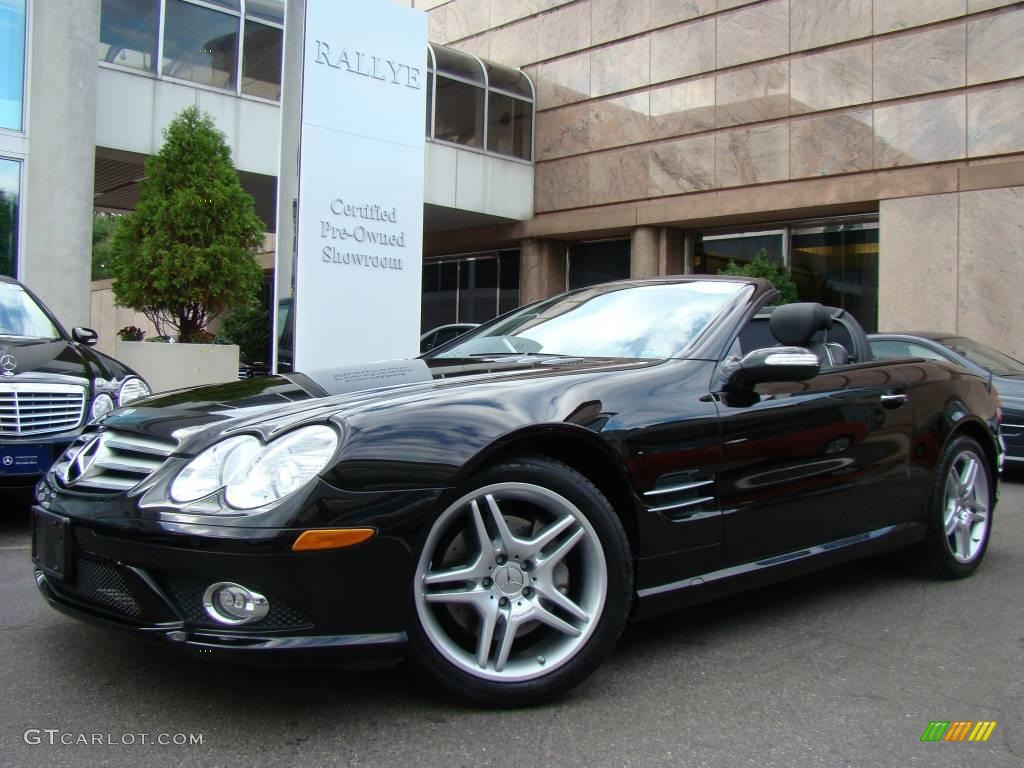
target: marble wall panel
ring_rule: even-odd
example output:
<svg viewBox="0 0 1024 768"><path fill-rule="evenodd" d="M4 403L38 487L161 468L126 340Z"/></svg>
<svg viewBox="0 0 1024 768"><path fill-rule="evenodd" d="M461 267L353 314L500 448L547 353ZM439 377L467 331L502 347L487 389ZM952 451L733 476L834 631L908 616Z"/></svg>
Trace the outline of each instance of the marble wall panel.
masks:
<svg viewBox="0 0 1024 768"><path fill-rule="evenodd" d="M1024 152L1024 80L967 93L967 157L977 157L1018 152Z"/></svg>
<svg viewBox="0 0 1024 768"><path fill-rule="evenodd" d="M428 37L429 41L442 44L446 43L448 39L446 29L447 9L444 5L433 10L428 13Z"/></svg>
<svg viewBox="0 0 1024 768"><path fill-rule="evenodd" d="M963 335L990 343L1018 359L1024 357L1024 338L1016 331L1024 314L1024 299L1019 288L1024 284L1024 187L1007 187L960 193L959 207L958 318L957 331Z"/></svg>
<svg viewBox="0 0 1024 768"><path fill-rule="evenodd" d="M669 137L709 130L715 128L715 77L709 76L650 90L650 135L652 139Z"/></svg>
<svg viewBox="0 0 1024 768"><path fill-rule="evenodd" d="M592 108L590 104L578 104L537 114L535 148L538 161L543 161L570 155L583 153L591 150L591 123L590 116Z"/></svg>
<svg viewBox="0 0 1024 768"><path fill-rule="evenodd" d="M715 180L715 136L710 134L700 136L690 137L667 143L654 145L650 148L648 189L646 194L651 197L686 193L714 188Z"/></svg>
<svg viewBox="0 0 1024 768"><path fill-rule="evenodd" d="M478 34L488 29L490 25L490 0L453 0L446 7L446 32L449 40L459 40L463 38Z"/></svg>
<svg viewBox="0 0 1024 768"><path fill-rule="evenodd" d="M572 0L537 0L538 6L538 10L542 12L556 8L574 1Z"/></svg>
<svg viewBox="0 0 1024 768"><path fill-rule="evenodd" d="M559 106L588 98L590 93L590 51L572 56L541 64L537 70L535 82L537 93L537 107L541 110Z"/></svg>
<svg viewBox="0 0 1024 768"><path fill-rule="evenodd" d="M879 308L878 327L882 332L921 328L949 332L956 332L958 212L958 195L954 193L880 200L879 265Z"/></svg>
<svg viewBox="0 0 1024 768"><path fill-rule="evenodd" d="M648 85L650 76L650 38L645 36L591 51L591 96L599 96Z"/></svg>
<svg viewBox="0 0 1024 768"><path fill-rule="evenodd" d="M538 0L490 0L490 27L494 28L537 13L539 9Z"/></svg>
<svg viewBox="0 0 1024 768"><path fill-rule="evenodd" d="M579 156L537 164L535 170L535 204L537 212L551 211L588 205L592 203L589 185L589 165L587 156Z"/></svg>
<svg viewBox="0 0 1024 768"><path fill-rule="evenodd" d="M872 43L867 43L833 49L819 53L801 55L790 58L790 84L791 112L795 114L837 108L870 102L872 98Z"/></svg>
<svg viewBox="0 0 1024 768"><path fill-rule="evenodd" d="M875 108L874 113L875 135L875 165L880 168L951 160L963 158L966 150L966 97L962 94L948 96Z"/></svg>
<svg viewBox="0 0 1024 768"><path fill-rule="evenodd" d="M647 91L614 98L595 101L589 104L590 110L588 117L589 128L590 148L595 150L622 146L649 140L649 123L650 95Z"/></svg>
<svg viewBox="0 0 1024 768"><path fill-rule="evenodd" d="M650 37L651 53L651 82L662 82L713 70L715 66L715 19L704 19L653 32Z"/></svg>
<svg viewBox="0 0 1024 768"><path fill-rule="evenodd" d="M959 24L880 39L874 42L874 97L876 101L961 87L965 84L966 25Z"/></svg>
<svg viewBox="0 0 1024 768"><path fill-rule="evenodd" d="M650 20L650 0L591 0L591 28L592 38L595 45L642 32L649 28Z"/></svg>
<svg viewBox="0 0 1024 768"><path fill-rule="evenodd" d="M770 1L748 6L717 16L716 55L716 67L723 68L789 53L789 0L768 0Z"/></svg>
<svg viewBox="0 0 1024 768"><path fill-rule="evenodd" d="M787 115L789 110L789 61L780 60L722 73L716 75L716 118L718 127L729 126L777 118Z"/></svg>
<svg viewBox="0 0 1024 768"><path fill-rule="evenodd" d="M926 24L963 15L967 8L967 0L914 0L874 0L874 33L879 34Z"/></svg>
<svg viewBox="0 0 1024 768"><path fill-rule="evenodd" d="M504 26L489 33L490 39L490 54L489 59L494 62L517 68L538 61L538 20L536 16Z"/></svg>
<svg viewBox="0 0 1024 768"><path fill-rule="evenodd" d="M873 166L872 162L873 140L872 113L869 109L794 120L790 125L790 178L799 178L870 170Z"/></svg>
<svg viewBox="0 0 1024 768"><path fill-rule="evenodd" d="M797 51L833 44L852 39L870 36L872 29L872 0L791 0L790 11L790 29L792 50Z"/></svg>
<svg viewBox="0 0 1024 768"><path fill-rule="evenodd" d="M716 135L716 187L729 187L788 179L789 167L789 124L777 124L764 126L756 126L720 131Z"/></svg>
<svg viewBox="0 0 1024 768"><path fill-rule="evenodd" d="M1024 56L1021 51L1024 38L1024 6L1008 12L970 21L967 30L967 84L975 84L1016 77L1024 76Z"/></svg>
<svg viewBox="0 0 1024 768"><path fill-rule="evenodd" d="M716 0L650 0L650 17L649 24L650 28L656 28L695 18L712 13L716 10Z"/></svg>
<svg viewBox="0 0 1024 768"><path fill-rule="evenodd" d="M967 13L975 13L1013 4L1016 0L967 0Z"/></svg>
<svg viewBox="0 0 1024 768"><path fill-rule="evenodd" d="M646 146L588 155L590 203L597 204L627 200L641 199L647 196L649 172L649 152Z"/></svg>
<svg viewBox="0 0 1024 768"><path fill-rule="evenodd" d="M717 10L722 11L732 9L760 1L758 0L717 0Z"/></svg>
<svg viewBox="0 0 1024 768"><path fill-rule="evenodd" d="M538 59L543 60L585 49L591 45L591 34L590 23L591 5L589 0L560 8L539 17L538 38Z"/></svg>

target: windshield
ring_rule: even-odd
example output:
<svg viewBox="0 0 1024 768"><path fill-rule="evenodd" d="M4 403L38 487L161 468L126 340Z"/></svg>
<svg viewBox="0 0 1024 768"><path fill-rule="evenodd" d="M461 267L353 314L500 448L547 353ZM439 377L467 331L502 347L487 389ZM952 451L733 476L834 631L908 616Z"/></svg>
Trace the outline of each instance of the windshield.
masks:
<svg viewBox="0 0 1024 768"><path fill-rule="evenodd" d="M963 337L954 337L941 340L944 344L974 363L988 370L993 374L1003 376L1019 374L1024 374L1024 364L1019 361L992 348Z"/></svg>
<svg viewBox="0 0 1024 768"><path fill-rule="evenodd" d="M0 283L0 336L11 336L29 338L55 339L60 337L59 331L40 307L21 285L13 283Z"/></svg>
<svg viewBox="0 0 1024 768"><path fill-rule="evenodd" d="M434 355L439 358L459 358L500 355L537 355L659 359L675 356L689 345L732 298L749 288L746 284L726 281L683 282L611 287L597 286L557 297L528 307L469 332L454 345Z"/></svg>

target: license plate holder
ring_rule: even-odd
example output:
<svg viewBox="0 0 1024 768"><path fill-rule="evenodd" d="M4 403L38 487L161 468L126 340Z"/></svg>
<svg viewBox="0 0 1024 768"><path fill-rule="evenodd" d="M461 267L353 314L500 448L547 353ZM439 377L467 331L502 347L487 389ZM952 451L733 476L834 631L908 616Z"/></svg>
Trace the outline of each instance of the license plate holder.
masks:
<svg viewBox="0 0 1024 768"><path fill-rule="evenodd" d="M47 472L52 463L52 454L51 447L46 444L24 444L9 443L0 445L0 475L41 475Z"/></svg>
<svg viewBox="0 0 1024 768"><path fill-rule="evenodd" d="M41 510L35 509L32 518L32 560L46 575L63 581L70 577L71 552L71 523L69 518Z"/></svg>

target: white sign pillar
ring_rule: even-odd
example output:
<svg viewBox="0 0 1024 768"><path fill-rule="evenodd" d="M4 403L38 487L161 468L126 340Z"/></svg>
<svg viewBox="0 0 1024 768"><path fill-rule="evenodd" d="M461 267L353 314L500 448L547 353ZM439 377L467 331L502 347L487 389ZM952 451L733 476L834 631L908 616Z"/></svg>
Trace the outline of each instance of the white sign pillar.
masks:
<svg viewBox="0 0 1024 768"><path fill-rule="evenodd" d="M427 14L378 0L306 0L302 76L301 132L298 170L297 239L294 269L294 370L301 371L417 355L419 346L422 252L427 35Z"/></svg>

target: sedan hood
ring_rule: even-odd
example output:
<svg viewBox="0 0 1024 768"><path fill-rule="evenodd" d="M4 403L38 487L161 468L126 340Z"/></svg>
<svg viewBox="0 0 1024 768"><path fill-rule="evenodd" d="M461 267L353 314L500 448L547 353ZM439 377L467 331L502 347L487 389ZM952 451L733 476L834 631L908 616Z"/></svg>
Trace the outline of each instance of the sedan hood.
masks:
<svg viewBox="0 0 1024 768"><path fill-rule="evenodd" d="M96 357L95 353L87 355L78 344L63 340L15 339L0 336L0 359L4 381L12 376L29 378L34 375L63 375L88 380L95 376L107 377L107 371L92 358Z"/></svg>
<svg viewBox="0 0 1024 768"><path fill-rule="evenodd" d="M451 390L488 382L569 375L611 368L646 366L656 361L600 358L565 358L545 356L518 356L481 359L419 359L387 361L316 371L305 374L288 374L174 391L144 400L113 412L102 421L106 426L179 442L182 453L200 449L227 431L253 429L268 434L312 418L321 418L369 407L378 407L393 399L435 393L440 397Z"/></svg>

